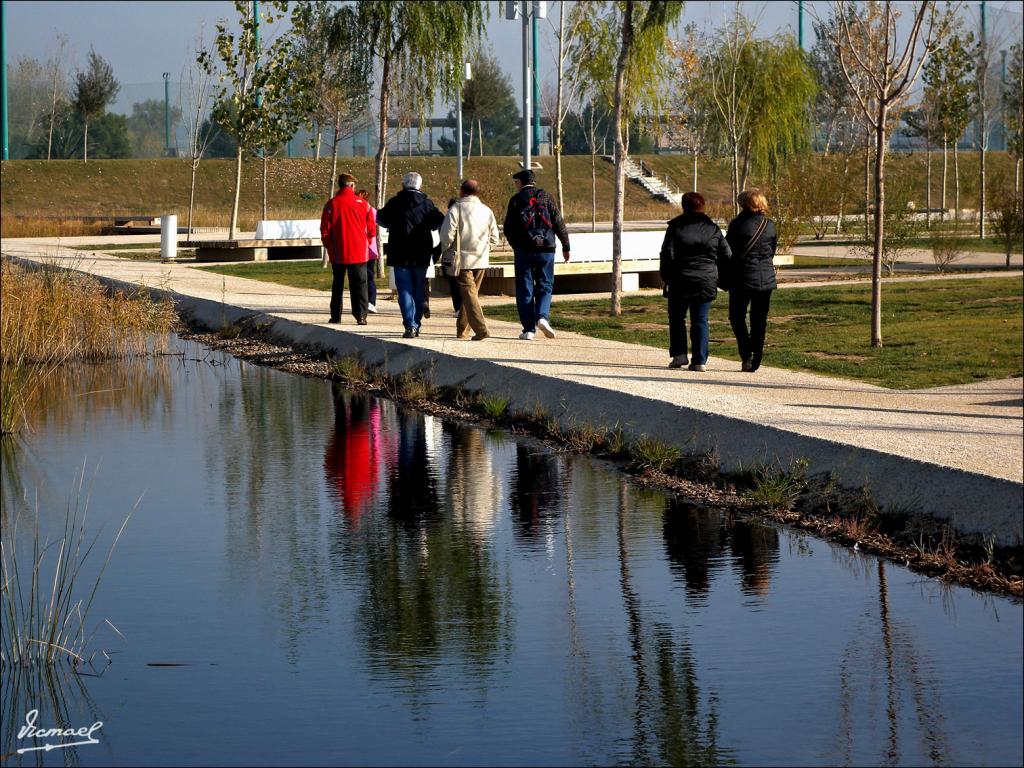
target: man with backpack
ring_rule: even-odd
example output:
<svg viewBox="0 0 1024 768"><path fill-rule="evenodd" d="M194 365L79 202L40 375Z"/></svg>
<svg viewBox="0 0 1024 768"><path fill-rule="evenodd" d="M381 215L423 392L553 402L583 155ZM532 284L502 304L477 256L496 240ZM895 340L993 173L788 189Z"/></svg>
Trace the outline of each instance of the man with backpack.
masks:
<svg viewBox="0 0 1024 768"><path fill-rule="evenodd" d="M567 231L560 212L548 193L536 186L533 170L524 169L512 175L517 192L509 201L504 224L504 234L514 252L516 298L518 313L523 329L520 340L532 340L538 328L547 338L553 338L555 334L549 319L554 277L554 255L556 248L556 239L561 242L563 259L568 262L570 258L570 245Z"/></svg>

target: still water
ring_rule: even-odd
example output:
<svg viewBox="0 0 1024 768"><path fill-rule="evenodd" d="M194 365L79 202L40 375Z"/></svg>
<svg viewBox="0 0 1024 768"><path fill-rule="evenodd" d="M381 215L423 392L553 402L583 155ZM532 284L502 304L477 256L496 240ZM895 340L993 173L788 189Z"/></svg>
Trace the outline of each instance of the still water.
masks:
<svg viewBox="0 0 1024 768"><path fill-rule="evenodd" d="M40 516L43 528L61 525L77 472L84 467L90 526L104 545L138 501L89 616L99 629L91 647L108 651L112 661L97 678L55 673L50 680L16 684L5 667L2 754L32 743L15 738L28 710L38 708L42 724L77 727L103 721L97 744L6 758L12 764L563 764L1022 764L1022 607L1017 603L939 584L899 567L778 527L740 520L637 486L605 463L476 426L447 422L316 381L252 366L184 341L173 342L184 356L83 368L51 382L25 444L4 452L4 525L17 513Z"/></svg>

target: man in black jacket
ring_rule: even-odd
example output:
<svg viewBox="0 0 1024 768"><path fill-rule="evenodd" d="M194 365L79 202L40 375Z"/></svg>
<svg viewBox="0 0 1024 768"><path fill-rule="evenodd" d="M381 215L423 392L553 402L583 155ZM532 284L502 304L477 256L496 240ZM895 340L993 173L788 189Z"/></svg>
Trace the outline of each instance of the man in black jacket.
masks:
<svg viewBox="0 0 1024 768"><path fill-rule="evenodd" d="M394 269L396 290L405 328L404 338L412 338L419 335L420 324L424 313L427 268L431 259L434 248L432 232L438 229L444 220L444 216L420 189L422 182L420 174L411 171L403 177L403 189L386 203L377 213L377 224L388 229L389 236L386 251L387 265Z"/></svg>
<svg viewBox="0 0 1024 768"><path fill-rule="evenodd" d="M560 212L548 193L536 186L532 170L524 169L513 175L517 192L509 201L503 229L506 238L514 252L515 276L517 309L523 330L518 338L532 341L538 328L550 339L556 335L549 319L554 277L554 255L556 248L556 239L561 242L563 258L567 263L570 258L570 245L567 231Z"/></svg>

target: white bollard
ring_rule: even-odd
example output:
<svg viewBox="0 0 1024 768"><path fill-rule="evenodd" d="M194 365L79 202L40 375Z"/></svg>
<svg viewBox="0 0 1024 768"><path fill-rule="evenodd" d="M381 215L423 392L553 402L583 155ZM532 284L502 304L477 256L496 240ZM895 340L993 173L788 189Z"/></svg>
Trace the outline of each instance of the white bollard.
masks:
<svg viewBox="0 0 1024 768"><path fill-rule="evenodd" d="M174 261L176 258L177 244L177 215L165 215L161 217L161 261Z"/></svg>

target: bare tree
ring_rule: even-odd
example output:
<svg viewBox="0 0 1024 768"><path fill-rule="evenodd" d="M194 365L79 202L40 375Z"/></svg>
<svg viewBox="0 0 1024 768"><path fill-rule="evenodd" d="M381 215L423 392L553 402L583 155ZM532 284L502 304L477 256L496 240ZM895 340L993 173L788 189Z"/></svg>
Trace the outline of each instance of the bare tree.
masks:
<svg viewBox="0 0 1024 768"><path fill-rule="evenodd" d="M180 113L184 115L191 169L189 203L187 222L187 232L191 237L192 229L197 171L201 160L215 135L215 131L210 129L204 130L204 123L212 105L215 72L209 71L197 63L206 56L212 61L214 54L212 46L208 46L200 33L196 43L196 51L182 76L183 88L179 91Z"/></svg>
<svg viewBox="0 0 1024 768"><path fill-rule="evenodd" d="M891 0L869 3L865 13L850 15L848 11L849 0L835 0L835 13L838 23L832 26L832 40L845 77L874 135L875 154L874 175L875 210L873 247L871 345L879 348L883 346L881 327L881 275L884 240L885 202L885 164L892 111L907 95L919 75L938 31L935 0L923 0L915 3L909 29L902 35L898 27L899 14Z"/></svg>
<svg viewBox="0 0 1024 768"><path fill-rule="evenodd" d="M593 45L596 41L592 38L585 38L581 33L585 27L585 15L583 6L578 3L569 14L567 20L564 0L559 0L558 26L555 32L557 42L556 65L556 83L553 108L549 111L552 136L552 148L555 159L557 202L559 210L564 210L562 162L562 144L563 124L573 105L579 96L585 73L582 67L571 65L571 56L575 45ZM553 20L549 19L550 23L554 26Z"/></svg>
<svg viewBox="0 0 1024 768"><path fill-rule="evenodd" d="M59 101L63 101L66 96L67 83L63 65L64 56L68 41L65 36L58 34L57 39L57 49L55 55L48 62L48 68L50 73L51 91L51 108L49 116L49 125L47 149L47 160L51 160L54 127L57 117L57 107Z"/></svg>

